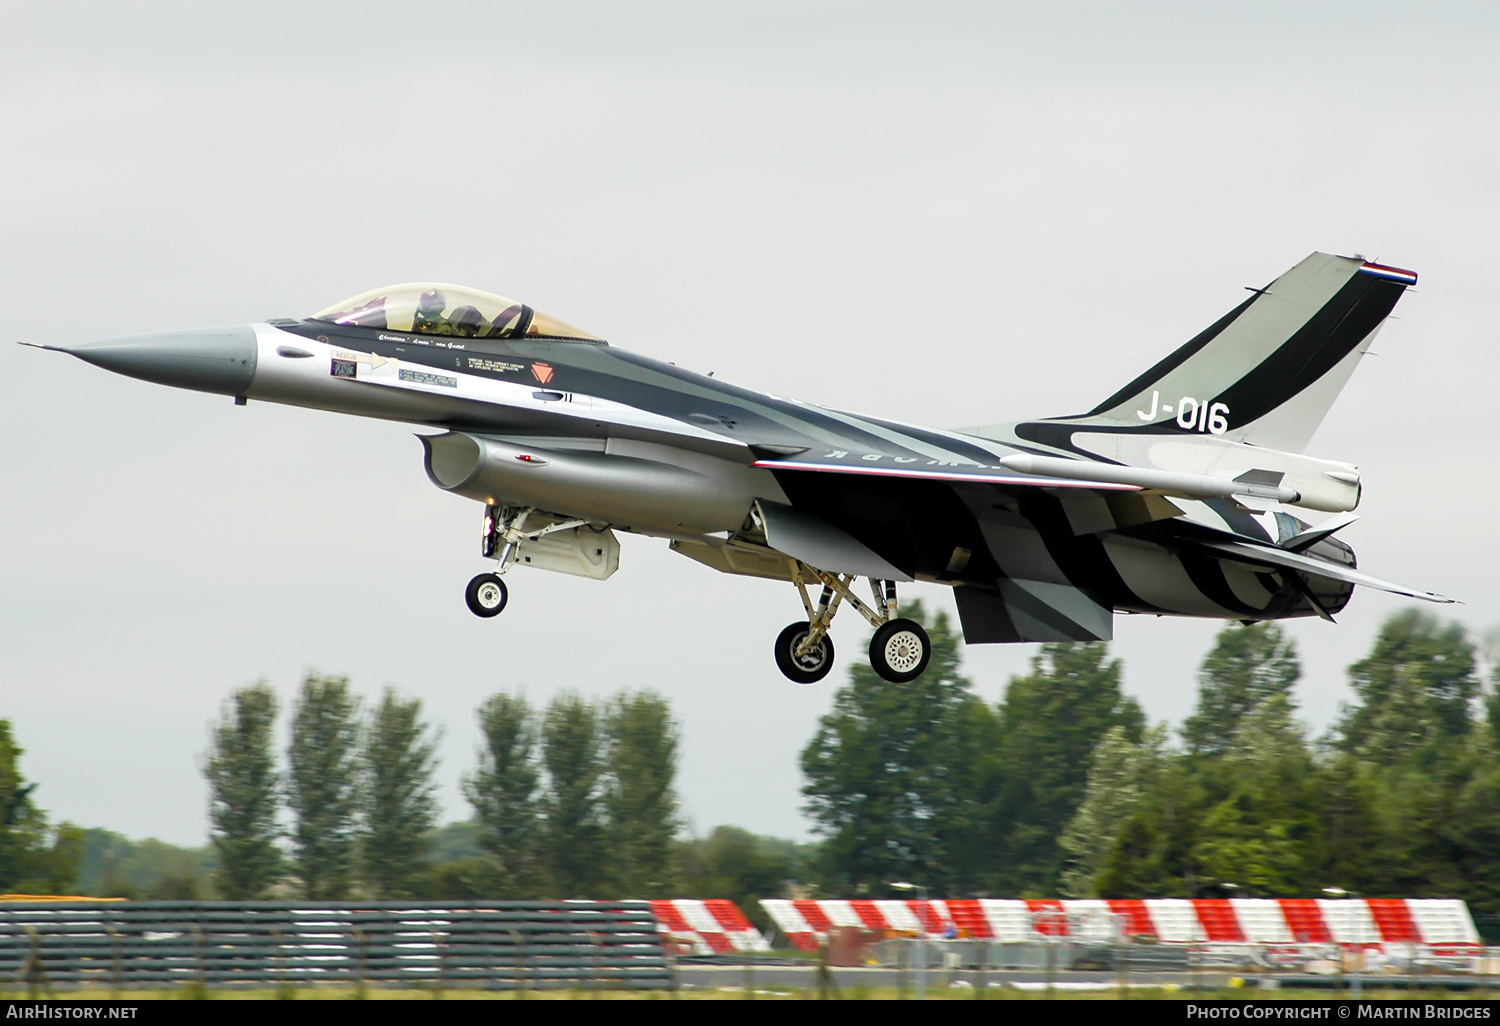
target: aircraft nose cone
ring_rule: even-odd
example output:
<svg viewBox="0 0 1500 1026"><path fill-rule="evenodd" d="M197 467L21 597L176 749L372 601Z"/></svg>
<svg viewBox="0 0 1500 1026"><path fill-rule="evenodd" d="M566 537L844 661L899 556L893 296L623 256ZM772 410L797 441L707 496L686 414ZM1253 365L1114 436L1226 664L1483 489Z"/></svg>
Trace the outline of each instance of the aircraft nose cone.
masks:
<svg viewBox="0 0 1500 1026"><path fill-rule="evenodd" d="M171 386L229 395L243 395L250 385L256 369L257 349L255 331L249 324L221 328L184 330L130 336L65 348L66 352L101 368L132 377Z"/></svg>

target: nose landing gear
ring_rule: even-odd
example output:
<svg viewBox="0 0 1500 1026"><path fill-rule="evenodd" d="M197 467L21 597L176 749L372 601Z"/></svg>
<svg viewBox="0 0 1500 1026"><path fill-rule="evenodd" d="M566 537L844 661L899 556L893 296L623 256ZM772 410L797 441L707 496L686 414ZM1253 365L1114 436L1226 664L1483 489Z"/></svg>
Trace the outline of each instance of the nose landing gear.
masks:
<svg viewBox="0 0 1500 1026"><path fill-rule="evenodd" d="M500 576L492 573L486 573L475 576L466 587L465 598L469 609L477 616L487 618L495 616L504 610L508 600L508 589Z"/></svg>
<svg viewBox="0 0 1500 1026"><path fill-rule="evenodd" d="M466 604L474 615L485 618L494 617L503 611L508 601L508 590L501 576L514 564L523 545L554 533L574 529L586 523L582 520L555 520L544 513L540 520L547 525L532 531L524 530L527 519L536 511L529 507L504 507L486 504L482 530L481 551L483 557L495 559L497 563L495 571L478 575L469 582L465 591Z"/></svg>
<svg viewBox="0 0 1500 1026"><path fill-rule="evenodd" d="M797 561L793 567L793 580L808 616L807 622L792 623L779 634L774 650L777 666L787 678L798 684L811 684L823 679L832 668L834 649L828 630L840 604L847 600L876 630L869 652L872 669L883 679L897 684L914 680L926 669L932 654L931 641L921 625L912 620L897 618L896 582L869 580L877 612L859 600L850 589L855 575L830 574ZM808 576L824 585L817 606L813 605L807 591Z"/></svg>

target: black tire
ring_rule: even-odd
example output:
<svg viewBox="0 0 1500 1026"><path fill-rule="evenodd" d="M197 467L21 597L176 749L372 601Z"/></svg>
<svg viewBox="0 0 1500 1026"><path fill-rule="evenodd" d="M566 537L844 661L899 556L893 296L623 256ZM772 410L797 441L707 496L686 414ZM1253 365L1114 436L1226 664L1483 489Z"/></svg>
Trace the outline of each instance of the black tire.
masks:
<svg viewBox="0 0 1500 1026"><path fill-rule="evenodd" d="M477 616L484 618L494 617L503 611L508 601L508 590L503 580L497 575L490 573L476 575L468 584L465 594L465 599L469 609Z"/></svg>
<svg viewBox="0 0 1500 1026"><path fill-rule="evenodd" d="M830 671L834 662L834 648L832 640L825 634L820 643L811 653L798 659L794 658L792 653L796 647L809 633L809 625L803 621L789 625L781 632L775 642L775 659L778 667L789 680L801 685L813 684L823 679Z"/></svg>
<svg viewBox="0 0 1500 1026"><path fill-rule="evenodd" d="M930 639L921 625L909 619L897 619L888 622L877 629L872 639L869 652L871 665L878 676L892 683L904 683L914 680L924 672L931 658L932 650Z"/></svg>

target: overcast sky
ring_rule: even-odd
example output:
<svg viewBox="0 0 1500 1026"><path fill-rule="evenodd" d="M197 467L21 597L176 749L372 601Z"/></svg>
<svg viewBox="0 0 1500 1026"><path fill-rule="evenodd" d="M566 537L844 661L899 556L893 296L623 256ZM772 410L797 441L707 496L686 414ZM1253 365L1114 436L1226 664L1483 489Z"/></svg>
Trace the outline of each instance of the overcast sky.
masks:
<svg viewBox="0 0 1500 1026"><path fill-rule="evenodd" d="M1446 610L1478 632L1497 622L1495 238L1500 237L1498 9L1482 4L858 3L27 4L9 7L0 83L0 305L9 315L0 340L70 344L136 332L302 315L382 283L452 281L512 296L629 348L755 388L943 428L1076 412L1091 406L1314 249L1363 255L1422 273L1308 450L1363 467L1363 519L1343 533L1370 573L1464 599ZM482 622L465 611L462 585L479 570L479 507L429 484L410 427L184 392L117 377L64 356L0 344L0 716L13 719L39 803L57 817L190 845L206 839L206 793L199 769L209 723L232 688L264 677L289 699L307 668L348 674L365 695L394 684L445 730L440 771L446 818L468 817L456 783L475 763L475 707L496 690L522 689L537 704L569 687L593 696L647 686L668 695L684 729L679 787L690 823L806 837L796 759L845 674L799 689L776 672L770 642L801 610L789 585L721 576L648 540L625 537L621 571L605 583L518 569L505 615ZM1127 686L1154 719L1180 720L1192 707L1195 669L1218 624L1120 616L1115 628ZM1344 672L1402 600L1362 589L1338 624L1292 624L1304 661L1302 715L1321 730L1348 696ZM979 646L965 653L978 690L993 700L1037 646ZM834 630L844 668L862 656L864 623L846 615ZM906 593L951 609L944 589L913 585Z"/></svg>

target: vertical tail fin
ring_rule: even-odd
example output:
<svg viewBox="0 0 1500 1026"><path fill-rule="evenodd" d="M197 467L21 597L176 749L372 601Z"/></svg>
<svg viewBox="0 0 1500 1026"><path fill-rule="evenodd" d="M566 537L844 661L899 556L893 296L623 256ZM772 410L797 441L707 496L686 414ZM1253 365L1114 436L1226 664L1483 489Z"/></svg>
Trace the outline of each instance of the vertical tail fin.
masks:
<svg viewBox="0 0 1500 1026"><path fill-rule="evenodd" d="M1085 415L1058 419L1074 423L1095 424L1132 434L1208 433L1287 452L1302 452L1404 290L1417 282L1417 274L1352 258L1314 253Z"/></svg>

